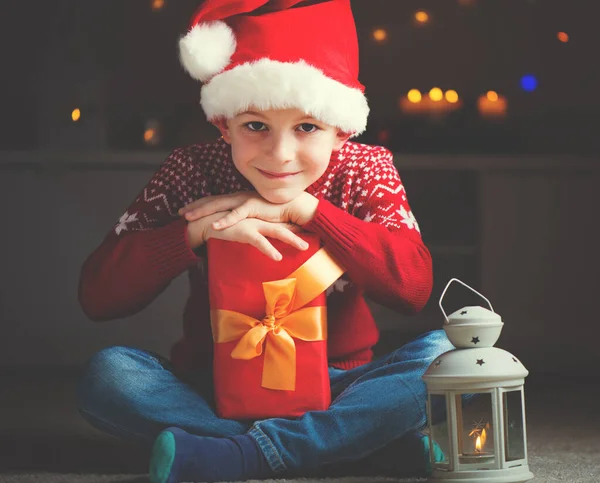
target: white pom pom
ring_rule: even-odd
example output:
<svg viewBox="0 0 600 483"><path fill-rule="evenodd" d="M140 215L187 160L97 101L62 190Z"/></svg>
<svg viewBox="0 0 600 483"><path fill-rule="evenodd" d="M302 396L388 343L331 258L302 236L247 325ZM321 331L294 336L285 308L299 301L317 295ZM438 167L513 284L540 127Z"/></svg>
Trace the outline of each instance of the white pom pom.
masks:
<svg viewBox="0 0 600 483"><path fill-rule="evenodd" d="M179 42L180 61L187 72L195 79L205 82L221 71L229 64L236 47L236 41L234 33L226 23L221 21L216 21L209 23L199 24L193 27Z"/></svg>

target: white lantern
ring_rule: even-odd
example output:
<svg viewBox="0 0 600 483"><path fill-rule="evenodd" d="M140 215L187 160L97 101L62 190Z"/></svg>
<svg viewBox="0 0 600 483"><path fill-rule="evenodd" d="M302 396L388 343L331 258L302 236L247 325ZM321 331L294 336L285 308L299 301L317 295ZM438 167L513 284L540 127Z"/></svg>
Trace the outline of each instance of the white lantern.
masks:
<svg viewBox="0 0 600 483"><path fill-rule="evenodd" d="M529 469L527 455L524 394L523 387L528 371L517 358L508 352L493 346L499 338L503 324L501 317L493 311L491 304L485 297L457 279L450 279L440 298L439 304L445 319L444 328L449 339L456 348L441 355L430 366L423 377L427 386L428 396L427 407L429 426L432 481L514 483L530 481L534 476ZM442 305L443 298L452 281L457 281L486 300L491 310L477 306L464 307L447 317ZM445 411L445 417L440 421L434 421L435 409ZM434 449L434 445L442 449L443 457Z"/></svg>

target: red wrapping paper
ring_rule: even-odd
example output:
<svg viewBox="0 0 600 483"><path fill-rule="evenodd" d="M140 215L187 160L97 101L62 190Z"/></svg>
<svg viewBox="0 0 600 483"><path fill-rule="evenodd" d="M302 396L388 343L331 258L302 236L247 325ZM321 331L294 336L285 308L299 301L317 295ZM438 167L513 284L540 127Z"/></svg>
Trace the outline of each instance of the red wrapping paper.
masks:
<svg viewBox="0 0 600 483"><path fill-rule="evenodd" d="M307 341L294 339L296 351L296 379L295 390L279 390L266 388L261 386L265 352L250 360L234 359L231 355L239 340L214 344L214 388L217 414L224 419L251 420L275 417L298 417L308 411L328 409L331 401L327 356L327 340ZM283 256L283 260L277 263L250 245L210 238L207 244L209 291L211 311L221 309L238 312L262 321L265 316L265 298L262 283L286 278L301 266L321 248L319 238L309 233L300 233L301 237L309 243L309 249L302 251L277 240L269 240ZM326 306L326 296L324 292L303 307Z"/></svg>

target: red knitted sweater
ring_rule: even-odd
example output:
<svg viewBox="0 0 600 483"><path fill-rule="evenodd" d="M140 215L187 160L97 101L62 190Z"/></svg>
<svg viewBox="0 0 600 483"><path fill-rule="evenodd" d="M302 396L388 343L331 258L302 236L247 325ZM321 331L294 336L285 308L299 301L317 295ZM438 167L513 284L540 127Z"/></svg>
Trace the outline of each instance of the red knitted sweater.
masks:
<svg viewBox="0 0 600 483"><path fill-rule="evenodd" d="M422 241L418 225L407 202L406 193L389 150L348 141L341 150L333 154L326 173L306 190L319 199L316 215L304 228L319 235L325 247L348 271L328 291L328 352L331 366L348 369L370 361L379 333L363 294L367 294L376 302L406 314L417 313L426 303L432 290L432 270L430 253ZM197 198L254 189L233 165L229 144L220 141L176 149L163 164L99 246L83 264L78 297L84 311L92 320L99 321L125 317L140 311L156 298L174 278L187 271L191 290L183 315L183 336L171 349L171 361L178 371L187 371L205 367L212 362L212 342L204 250L192 250L187 239L186 221L177 215L178 209Z"/></svg>

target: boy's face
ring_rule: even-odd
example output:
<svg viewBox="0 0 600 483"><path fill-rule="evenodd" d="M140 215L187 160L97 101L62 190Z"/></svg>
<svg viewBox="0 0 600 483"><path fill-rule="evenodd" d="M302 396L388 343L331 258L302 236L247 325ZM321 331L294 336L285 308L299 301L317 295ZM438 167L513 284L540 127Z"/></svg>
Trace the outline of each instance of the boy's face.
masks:
<svg viewBox="0 0 600 483"><path fill-rule="evenodd" d="M231 145L233 161L238 170L254 187L263 198L272 203L286 203L295 198L323 175L327 168L333 151L339 150L349 137L343 134L336 128L316 120L297 109L279 109L275 110L250 111L242 113L227 121L217 124L225 141Z"/></svg>

